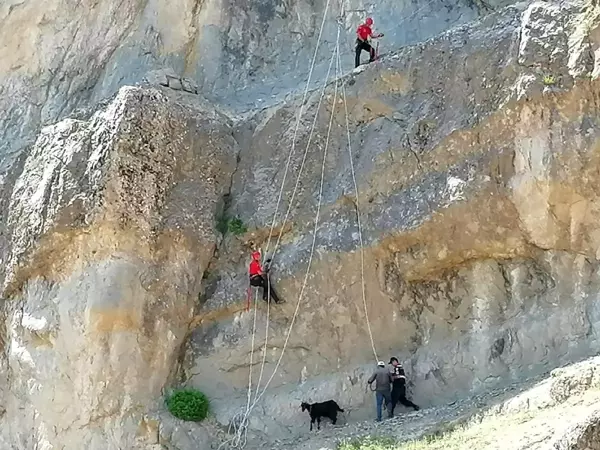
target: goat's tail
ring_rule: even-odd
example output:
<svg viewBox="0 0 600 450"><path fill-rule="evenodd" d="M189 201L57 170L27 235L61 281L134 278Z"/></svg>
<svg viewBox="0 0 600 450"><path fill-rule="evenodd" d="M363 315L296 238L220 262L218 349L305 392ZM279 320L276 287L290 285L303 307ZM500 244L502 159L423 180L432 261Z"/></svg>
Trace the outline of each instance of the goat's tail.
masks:
<svg viewBox="0 0 600 450"><path fill-rule="evenodd" d="M339 411L343 413L345 412L344 409L340 408L338 404L337 408L338 410Z"/></svg>

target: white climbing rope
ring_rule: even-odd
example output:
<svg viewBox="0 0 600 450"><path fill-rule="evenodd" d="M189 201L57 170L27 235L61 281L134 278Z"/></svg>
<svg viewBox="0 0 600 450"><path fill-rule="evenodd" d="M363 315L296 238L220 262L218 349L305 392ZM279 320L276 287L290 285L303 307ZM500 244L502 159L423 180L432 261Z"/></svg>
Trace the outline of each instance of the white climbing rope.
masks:
<svg viewBox="0 0 600 450"><path fill-rule="evenodd" d="M327 152L333 123L334 113L337 101L338 81L336 78L335 86L335 90L332 108L324 150L321 173L318 202L314 223L313 236L309 258L307 267L294 314L283 345L281 353L272 374L262 390L256 401L251 405L253 406L262 398L278 370L289 341L295 320L296 320L301 302L307 283L314 255L314 251L316 243L316 237L318 229L321 209L325 169ZM336 51L332 56L332 63L336 55ZM339 40L339 30L338 32L338 42ZM317 115L319 108L317 108Z"/></svg>
<svg viewBox="0 0 600 450"><path fill-rule="evenodd" d="M344 105L346 130L348 149L348 153L355 194L355 204L357 220L357 225L360 247L361 275L362 297L366 322L373 352L376 362L379 361L375 346L369 318L366 297L364 270L364 247L362 233L362 228L360 214L358 186L355 173L351 143L351 139L349 125L349 117L347 105L347 101L345 83L342 83L342 96ZM341 73L341 61L339 51L339 41L337 51L338 59L337 64Z"/></svg>
<svg viewBox="0 0 600 450"><path fill-rule="evenodd" d="M252 383L253 363L254 350L255 338L255 333L252 334L250 357L248 383L247 404L246 408L250 408L249 407L251 400ZM256 289L255 292L253 306L254 311L253 324L253 329L256 330L257 310L257 306L258 292Z"/></svg>
<svg viewBox="0 0 600 450"><path fill-rule="evenodd" d="M335 109L337 105L338 85L342 71L339 43L340 33L340 27L338 27L335 50L332 56L310 132L308 141L292 194L271 259L272 262L279 247L285 225L292 208L314 132L319 111L324 95L334 58L336 58L336 72L335 91L323 159L318 203L310 255L308 264L298 300L282 350L272 374L261 391L260 386L263 377L267 351L270 310L270 288L268 294L267 317L266 321L264 346L260 372L255 391L254 401L250 402L252 395L252 374L253 358L256 329L256 307L257 297L255 297L253 329L252 336L252 347L250 356L249 383L246 410L239 425L236 420L239 414L234 417L233 424L235 431L235 436L229 443L236 447L244 447L247 441L248 425L248 416L255 406L265 393L278 370L284 354L296 319L307 282L313 258L321 206L323 189L325 164ZM362 297L366 323L375 360L378 360L369 318L366 297L364 270L364 246L360 214L358 186L353 161L345 84L342 82L342 92L344 107L349 158L355 193L355 202L360 249ZM316 61L330 0L327 0L317 41L295 127L291 147L286 164L275 210L264 254L268 254L290 164L295 148L297 136ZM414 16L434 2L427 2L408 16L403 18L398 24L403 22Z"/></svg>
<svg viewBox="0 0 600 450"><path fill-rule="evenodd" d="M295 146L297 134L303 111L305 101L309 90L319 48L330 2L330 0L327 0L318 37L310 67L308 76L303 96L298 115L291 147L288 157L274 214L266 246L265 254L267 254L276 220L279 207L282 198L284 187ZM266 358L268 339L268 332L270 317L270 289L268 295L266 326L265 327L265 340L263 348L263 355L259 377L257 385L257 393L262 380ZM246 408L245 418L247 416L250 405L251 392L252 388L251 383L252 361L256 331L256 301L254 307L255 311L252 335L252 339L251 360L249 370L248 401Z"/></svg>
<svg viewBox="0 0 600 450"><path fill-rule="evenodd" d="M324 11L315 49L311 63L307 80L294 131L291 148L288 157L276 205L275 211L268 238L265 253L267 255L270 244L274 227L276 222L277 214L281 200L287 176L293 153L295 148L297 135L304 107L310 86L310 83L314 69L321 39L325 24L328 10L330 5L330 0L327 0ZM285 224L285 220L281 227L280 236Z"/></svg>
<svg viewBox="0 0 600 450"><path fill-rule="evenodd" d="M323 14L322 20L314 52L309 71L307 80L294 131L291 148L287 160L281 185L279 192L272 223L270 229L265 250L267 256L270 245L275 224L285 185L285 183L296 144L296 140L304 108L316 62L316 60L323 32L330 3L330 0L327 0ZM271 297L269 288L268 293L267 312L265 330L265 339L263 349L263 355L259 377L257 384L257 388L255 396L255 401L263 376L266 359L268 340L268 332L270 320L270 307ZM284 220L280 234L285 226L286 219ZM292 196L293 197L297 188L297 183ZM253 329L253 336L255 333L255 329ZM328 78L329 72L326 78Z"/></svg>
<svg viewBox="0 0 600 450"><path fill-rule="evenodd" d="M267 313L266 317L265 334L265 338L264 342L262 359L260 371L259 376L256 387L255 394L255 401L258 394L258 390L262 381L264 371L264 367L266 362L267 349L270 318L270 308L271 300L270 289L268 289ZM247 408L249 408L249 404Z"/></svg>
<svg viewBox="0 0 600 450"><path fill-rule="evenodd" d="M236 414L232 421L235 435L232 439L221 444L219 449L223 446L228 444L232 447L237 448L243 447L247 441L247 437L248 416L258 402L262 397L276 374L286 349L299 309L308 279L308 275L310 270L314 253L314 249L316 238L316 228L315 230L308 267L292 320L290 324L282 350L277 363L270 377L262 390L245 412ZM299 185L299 180L302 174L318 118L318 112L322 103L333 64L337 55L335 50L331 57L327 73L322 88L321 93L307 143L290 203L292 206L294 197ZM315 220L315 227L318 226L318 217L320 213L323 180L322 180L316 219ZM327 144L328 146L332 123L330 121L330 128L328 132ZM266 358L267 344L265 340L265 352L263 355L263 362ZM289 214L291 207L288 207L284 224ZM338 30L337 41L338 43L336 48L339 47L339 28ZM255 395L261 387L257 386L255 391ZM336 96L337 94L337 85L338 81L336 79ZM323 167L322 176L324 176L324 165ZM325 164L325 157L322 163Z"/></svg>
<svg viewBox="0 0 600 450"><path fill-rule="evenodd" d="M308 76L293 135L292 144L287 160L275 210L266 245L265 254L268 254L287 175L296 143L297 136L314 69L328 9L331 1L327 0L323 15L316 46L311 63ZM364 278L364 251L360 218L358 186L356 180L353 164L348 119L345 85L342 85L344 101L349 156L355 191L358 229L361 251L361 270L362 294L365 316L373 352L376 360L378 360L368 316ZM315 127L319 107L321 102L319 102L304 155L292 194L271 259L272 262L281 242L281 238L291 210L299 184L300 178L305 164L307 152L310 145ZM263 357L257 387L255 391L255 404L263 376L266 359L268 340L268 331L270 320L270 291L269 289L265 333L265 340L263 348ZM339 48L340 23L339 22L336 44L337 61L336 66L336 81L341 76L342 72L341 60ZM403 18L399 23L403 22L414 16L434 2L427 2L411 14ZM325 85L329 77L328 69ZM342 4L341 11L345 10ZM253 330L253 340L255 331Z"/></svg>
<svg viewBox="0 0 600 450"><path fill-rule="evenodd" d="M279 207L286 177L295 143L299 126L301 116L309 87L309 83L318 49L318 44L314 54L309 79L306 85L300 109L300 113L297 118L292 144L292 148L289 154L277 203L274 218L270 230L265 253L266 254L269 248L276 219L277 212ZM288 207L281 226L282 231L284 228L291 211L299 183L300 176L298 176L292 194ZM398 22L399 24L409 19L434 2L427 2L410 15L405 17ZM273 252L272 260L279 247L283 233L279 232L274 251ZM340 59L339 50L339 35L342 24L338 21L338 37L336 40L336 46L338 54L338 59ZM325 21L325 16L324 14L319 35L319 41L320 41ZM299 170L299 175L301 174L304 166L305 159L304 157ZM330 0L328 0L326 5L325 14L329 8ZM312 138L313 125L309 139L308 147ZM336 79L340 77L341 73L336 75ZM327 80L329 76L329 72L325 79ZM343 12L343 4L341 9ZM340 68L341 71L341 63Z"/></svg>

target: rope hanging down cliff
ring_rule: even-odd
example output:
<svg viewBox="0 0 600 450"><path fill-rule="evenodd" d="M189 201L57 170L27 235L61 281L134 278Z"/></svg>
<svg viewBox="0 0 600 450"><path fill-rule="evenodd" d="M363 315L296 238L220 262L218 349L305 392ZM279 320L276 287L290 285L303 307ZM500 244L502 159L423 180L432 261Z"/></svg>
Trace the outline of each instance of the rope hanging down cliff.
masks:
<svg viewBox="0 0 600 450"><path fill-rule="evenodd" d="M275 367L271 375L262 390L258 384L255 391L255 399L243 415L239 414L233 419L233 426L235 429L235 434L229 443L233 447L243 447L247 441L247 436L248 418L253 409L265 393L276 374L278 370L286 350L301 303L304 297L304 292L308 281L316 244L316 236L318 231L324 183L325 168L327 152L329 146L334 115L334 110L337 103L338 94L339 72L339 65L336 64L336 77L333 107L330 118L328 128L321 166L321 171L317 209L314 221L313 237L308 264L296 306L282 349ZM336 49L333 53L331 57L327 76L323 84L314 119L311 128L310 137L303 156L303 164L306 160L307 156L315 129L319 110L326 92L327 82L329 78L334 61L338 58L337 51L340 45L336 45ZM298 186L302 170L300 170L297 181L296 186ZM339 44L339 30L337 41Z"/></svg>
<svg viewBox="0 0 600 450"><path fill-rule="evenodd" d="M284 228L293 204L313 136L320 107L322 102L334 59L336 60L336 72L333 102L322 163L318 203L309 261L296 307L286 337L283 347L274 370L261 391L260 385L263 377L267 346L270 309L268 306L262 363L258 382L254 394L254 400L250 405L250 399L252 395L252 370L254 349L251 350L251 361L249 369L249 383L246 409L243 414L237 414L232 422L235 437L223 444L228 444L232 447L244 447L247 441L249 415L265 393L277 372L288 344L304 293L306 287L314 253L319 222L323 191L326 156L329 145L334 116L338 98L338 91L342 70L339 40L341 27L338 27L335 49L332 56L310 132L309 137L292 195L282 226ZM365 315L369 336L375 360L378 360L369 319L367 306L364 273L364 247L360 211L358 186L353 162L346 91L342 82L342 95L344 107L345 122L351 173L354 186L358 234L360 248L362 296ZM283 190L289 167L305 102L318 48L318 44L314 55L302 103L294 132L294 138L285 171L267 244L268 249L272 235L280 202L283 194ZM256 309L255 312L252 341L254 344L256 331ZM273 252L273 258L281 241L280 233ZM319 35L319 41L322 34L323 23Z"/></svg>
<svg viewBox="0 0 600 450"><path fill-rule="evenodd" d="M275 210L264 254L268 255L268 253L279 208L281 201L287 175L296 144L296 140L304 108L316 62L316 60L330 4L330 0L327 0L324 11L313 57L311 63L307 80L297 118L290 150L287 160ZM263 349L263 354L260 371L255 394L255 402L256 402L260 385L262 381L266 359L268 336L268 332L270 320L270 307L271 299L269 290L268 294L266 322L265 329L265 339ZM285 227L290 209L288 208L281 227L281 232ZM297 179L292 196L291 205L295 196L298 186L298 181ZM305 151L305 156L307 154L310 142L310 138ZM298 176L298 180L303 170L301 166ZM252 333L254 337L256 329L254 324ZM271 259L274 258L277 248L276 246ZM314 124L311 130L311 137L314 130ZM250 410L247 406L245 415ZM329 71L325 81L325 85L329 75ZM252 372L252 364L248 370ZM248 389L251 390L250 384Z"/></svg>
<svg viewBox="0 0 600 450"><path fill-rule="evenodd" d="M262 396L275 376L284 353L297 315L302 298L303 293L307 280L307 276L310 270L314 248L315 233L313 237L313 244L304 284L296 306L295 312L291 322L279 360L271 376L267 382L262 392L258 395L266 358L266 349L267 343L265 338L262 366L255 393L255 398L251 405L248 403L245 412L236 414L233 419L230 427L235 429L234 436L230 440L223 443L219 448L225 445L228 445L233 448L243 448L247 441L247 434L248 416ZM318 49L318 43L317 43L303 100L297 122L292 145L278 200L278 204L281 199L288 168L291 160L303 107L305 102L312 73ZM311 128L309 140L307 144L290 203L284 219L284 225L290 212L300 179L310 146L316 125L317 114ZM324 97L327 84L335 56L335 52L331 58L328 71L322 87L322 90L317 109L318 110ZM329 3L328 0L319 37L320 40L325 21L326 14ZM248 398L251 398L251 385L252 375L249 376ZM256 325L254 321L252 336L252 340L254 341L256 330ZM269 237L270 241L275 221L276 217L274 218ZM318 216L315 220L315 226L318 226ZM252 362L249 368L249 372L252 372ZM253 348L251 351L251 359L253 356ZM277 215L277 210L279 205L277 205L275 216ZM268 329L268 316L267 314L267 331ZM319 208L321 203L319 198ZM325 164L325 158L322 163ZM268 307L268 315L270 310Z"/></svg>
<svg viewBox="0 0 600 450"><path fill-rule="evenodd" d="M310 67L308 77L294 130L291 149L288 156L275 210L266 245L265 254L268 253L285 184L296 142L297 135L314 69L320 43L322 36L327 14L330 4L330 0L328 0L325 7L317 41ZM358 187L353 163L345 85L342 83L346 127L351 171L355 192L358 230L361 253L361 279L363 307L372 348L376 362L378 360L367 310L366 295L364 277L364 251L360 213ZM315 127L316 116L310 131L308 142L289 205L280 229L281 231L285 228L297 190L306 159L307 152L311 142ZM270 291L268 296L265 332L265 341L263 347L263 355L260 372L255 393L255 403L257 398L264 371L264 367L266 360L266 351L268 340L268 332L270 320ZM342 12L338 22L338 35L336 42L337 59L336 64L336 80L343 75L339 45L340 28L344 26L342 19L345 15L343 4L339 4ZM399 23L406 21L414 16L433 2L427 2L411 14L403 18ZM282 233L280 231L271 260L272 260L280 245ZM331 64L326 77L327 82L331 68ZM253 339L257 329L253 328ZM247 388L251 391L251 385Z"/></svg>

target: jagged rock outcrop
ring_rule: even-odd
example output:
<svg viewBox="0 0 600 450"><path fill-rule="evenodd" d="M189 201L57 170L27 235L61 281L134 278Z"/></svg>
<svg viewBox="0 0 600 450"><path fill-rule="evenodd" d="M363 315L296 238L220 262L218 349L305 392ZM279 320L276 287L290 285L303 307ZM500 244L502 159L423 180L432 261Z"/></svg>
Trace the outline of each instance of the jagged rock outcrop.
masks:
<svg viewBox="0 0 600 450"><path fill-rule="evenodd" d="M123 88L107 106L85 120L66 120L42 130L13 189L8 213L12 250L5 262L6 271L4 311L5 315L2 406L5 410L0 437L2 449L65 448L107 449L161 448L159 422L152 414L161 401L164 386L171 377L193 313L202 278L219 240L213 225L222 197L229 189L237 151L228 120L212 110L183 106L156 90Z"/></svg>
<svg viewBox="0 0 600 450"><path fill-rule="evenodd" d="M245 405L254 311L245 312L247 255L250 247L265 246L293 138L300 96L277 103L303 80L289 75L309 59L323 3L218 4L210 2L101 2L72 5L57 0L43 5L14 2L0 7L1 62L0 115L2 166L11 168L2 179L0 255L4 264L0 372L0 437L3 448L184 449L207 446L212 429L172 421L162 407L163 388L181 382L201 389L210 396L216 426L227 426ZM379 2L378 23L393 43L419 42L341 79L347 95L353 166L356 172L365 251L366 302L378 357L398 356L405 362L411 395L421 406L432 406L520 381L600 350L598 194L600 179L598 95L599 8L595 1L527 2L492 11L513 2L451 2L446 9L427 3L407 13L395 2ZM258 379L266 329L269 335L262 381L273 381L249 422L252 443L304 433L299 401L335 398L358 419L371 416L372 398L364 383L374 360L363 305L356 211L343 105L330 82L318 110L321 92L310 91L285 186L275 238L282 237L272 276L287 304L272 308L267 326L265 305L258 303L253 377ZM294 314L310 254L321 177L323 148L332 109L334 119L324 170L322 203L314 258L297 318ZM333 46L340 4L332 5L314 79L322 81ZM282 222L315 118L317 124L286 228ZM220 235L216 224L236 215L250 228L243 236ZM107 101L33 133L37 127L114 93ZM270 106L234 120L218 110L263 106L271 96ZM347 5L345 43L364 10ZM271 377L294 317L294 327L277 373ZM71 6L80 17L60 15ZM33 57L26 51L43 41ZM145 87L118 87L140 81ZM425 23L416 20L436 10Z"/></svg>

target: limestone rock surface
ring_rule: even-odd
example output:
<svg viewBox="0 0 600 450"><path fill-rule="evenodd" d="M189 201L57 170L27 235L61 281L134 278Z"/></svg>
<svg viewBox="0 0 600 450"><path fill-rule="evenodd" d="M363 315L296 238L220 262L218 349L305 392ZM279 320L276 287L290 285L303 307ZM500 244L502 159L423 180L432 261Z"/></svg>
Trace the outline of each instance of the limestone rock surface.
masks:
<svg viewBox="0 0 600 450"><path fill-rule="evenodd" d="M596 218L599 126L595 74L597 10L592 4L535 2L510 7L423 43L407 48L362 71L345 76L353 164L360 193L367 310L379 360L399 356L409 374L409 389L416 403L428 407L537 375L570 360L597 354L599 320ZM273 280L287 304L271 307L267 324L267 308L259 298L255 341L252 353L253 311L245 312L247 282L245 272L249 247L266 245L294 133L299 103L270 109L258 118L247 150L243 148L232 191L230 216L239 216L251 229L244 237L227 237L209 283L211 292L198 319L200 325L188 343L189 382L214 396L217 419L226 426L245 404L250 358L253 354L253 381L274 390L259 402L249 425L266 436L305 432L297 424L300 402L334 398L352 410L356 419L372 415L372 394L364 389L374 360L362 297L361 265L353 181L347 147L344 106L331 82L318 109L321 93L315 90L308 100L300 126L270 247L280 244L274 259ZM324 185L313 258L305 289L300 297L310 255L329 118L334 105L333 125L324 170ZM290 199L301 166L303 170L292 205ZM261 371L266 334L268 338L263 377ZM279 230L288 206L290 211L285 228ZM317 126L308 146L314 114ZM237 391L238 401L232 404L232 393Z"/></svg>
<svg viewBox="0 0 600 450"><path fill-rule="evenodd" d="M4 378L1 402L5 410L0 438L2 449L64 448L109 449L160 448L161 429L155 408L162 409L163 391L173 372L193 314L204 270L212 258L218 239L213 222L221 199L229 189L237 151L228 120L213 111L184 107L157 90L123 88L106 107L85 120L66 120L43 129L27 159L13 189L8 213L11 247L6 263L2 373Z"/></svg>
<svg viewBox="0 0 600 450"><path fill-rule="evenodd" d="M338 17L342 20L345 67L350 69L353 59L352 53L355 27L368 14L374 15L379 30L386 34L382 47L389 51L399 46L425 40L447 29L474 19L514 0L443 0L439 5L426 0L343 1L269 0L252 2L235 0L120 1L106 0L49 0L41 3L33 0L5 0L0 7L0 150L2 172L7 170L25 147L33 143L40 126L53 123L80 108L113 95L123 85L157 82L156 71L170 75L171 85L178 88L177 79L184 78L193 81L189 89L232 111L248 111L278 102L294 92L307 76L325 14L326 19L316 60L315 83L326 74L327 50L335 39Z"/></svg>
<svg viewBox="0 0 600 450"><path fill-rule="evenodd" d="M511 2L377 2L326 2L100 1L90 2L10 0L0 6L0 245L2 296L0 331L0 449L187 449L218 447L247 405L249 379L256 404L247 422L249 448L262 448L286 439L299 442L308 427L299 402L334 399L350 412L351 422L373 417L373 395L364 387L376 359L401 358L407 372L409 396L428 411L415 427L415 437L445 419L446 405L467 398L452 418L475 412L479 398L524 382L567 363L595 355L600 349L600 216L600 81L600 7L595 0ZM584 370L502 403L502 408L557 405L597 384L597 369ZM268 308L261 300L247 312L249 250L259 247L274 253L272 278L285 304ZM374 15L388 46L404 46L349 74L354 25L366 14ZM164 395L179 385L198 388L210 396L212 416L205 424L182 423L165 412ZM585 403L589 421L577 421L551 444L560 448L581 448L596 439L595 410ZM335 81L325 79L341 11L341 70ZM304 103L302 93L324 9L326 22L313 80Z"/></svg>

